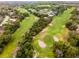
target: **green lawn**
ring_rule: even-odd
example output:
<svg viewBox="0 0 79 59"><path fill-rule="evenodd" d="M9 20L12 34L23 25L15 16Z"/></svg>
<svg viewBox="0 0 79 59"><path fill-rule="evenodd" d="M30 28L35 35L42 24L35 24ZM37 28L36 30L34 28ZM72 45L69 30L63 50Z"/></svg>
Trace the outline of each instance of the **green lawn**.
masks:
<svg viewBox="0 0 79 59"><path fill-rule="evenodd" d="M52 26L48 26L48 31L47 29L46 34L44 38L43 39L43 40L47 46L45 47L47 48L41 48L38 43L38 40L40 40L40 34L37 35L34 40L33 43L34 48L38 54L38 57L54 57L54 53L52 52L53 50L53 35L55 35L63 31L65 23L68 21L71 16L71 12L75 9L74 8L70 8L72 9L69 9L65 11L64 12L64 13L58 16L56 16L54 17L52 22ZM42 36L42 35L41 34L41 36Z"/></svg>
<svg viewBox="0 0 79 59"><path fill-rule="evenodd" d="M11 55L14 51L17 46L17 44L22 38L22 37L26 31L30 30L29 29L37 19L38 18L33 15L29 15L31 16L25 18L20 24L20 28L14 33L12 37L13 39L13 41L12 41L7 45L2 53L1 55L0 53L0 58L4 58L7 57L5 58L11 57Z"/></svg>
<svg viewBox="0 0 79 59"><path fill-rule="evenodd" d="M18 7L16 10L20 13L25 13L29 14L29 12L24 8Z"/></svg>

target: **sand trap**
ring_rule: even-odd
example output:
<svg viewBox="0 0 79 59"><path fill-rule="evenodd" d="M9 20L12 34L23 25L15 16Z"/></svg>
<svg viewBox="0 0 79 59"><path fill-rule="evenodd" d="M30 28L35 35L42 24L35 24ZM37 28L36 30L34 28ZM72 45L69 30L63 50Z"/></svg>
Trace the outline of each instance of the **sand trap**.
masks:
<svg viewBox="0 0 79 59"><path fill-rule="evenodd" d="M39 45L41 48L45 48L46 46L46 45L42 40L38 40Z"/></svg>
<svg viewBox="0 0 79 59"><path fill-rule="evenodd" d="M52 23L50 23L49 26L52 26Z"/></svg>
<svg viewBox="0 0 79 59"><path fill-rule="evenodd" d="M57 36L53 36L54 41L58 42L59 40Z"/></svg>

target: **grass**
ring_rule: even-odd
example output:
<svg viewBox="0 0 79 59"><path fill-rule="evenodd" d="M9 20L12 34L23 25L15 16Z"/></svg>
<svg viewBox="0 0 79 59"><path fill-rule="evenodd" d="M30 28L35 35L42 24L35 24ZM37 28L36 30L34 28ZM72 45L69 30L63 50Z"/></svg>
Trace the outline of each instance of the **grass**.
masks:
<svg viewBox="0 0 79 59"><path fill-rule="evenodd" d="M18 7L16 10L20 13L25 13L29 14L29 12L24 8Z"/></svg>
<svg viewBox="0 0 79 59"><path fill-rule="evenodd" d="M48 33L52 35L53 34L57 34L57 33L62 31L64 27L66 22L68 22L68 21L71 16L70 12L71 13L73 9L74 8L70 9L69 9L65 11L62 15L54 17L53 24L52 23L53 27L52 25L48 31Z"/></svg>
<svg viewBox="0 0 79 59"><path fill-rule="evenodd" d="M54 44L53 39L53 35L57 35L57 34L62 32L65 27L64 27L66 22L68 21L71 16L71 12L75 9L74 8L70 8L72 9L69 9L65 11L64 12L64 13L58 16L55 16L53 19L52 24L51 22L52 26L48 26L48 30L46 31L46 35L45 36L42 40L46 43L47 47L45 48L41 48L38 43L38 41L42 35L42 33L40 37L40 33L36 36L33 42L34 49L37 51L36 54L38 52L39 53L37 57L54 57L54 53L52 52L53 50L53 42Z"/></svg>
<svg viewBox="0 0 79 59"><path fill-rule="evenodd" d="M12 53L13 53L17 46L17 44L22 38L22 37L26 31L30 30L29 29L33 24L36 20L36 17L32 15L30 15L30 16L25 18L20 24L20 28L12 35L12 38L15 40L12 41L7 45L2 53L1 55L0 53L0 58L5 58L12 57Z"/></svg>

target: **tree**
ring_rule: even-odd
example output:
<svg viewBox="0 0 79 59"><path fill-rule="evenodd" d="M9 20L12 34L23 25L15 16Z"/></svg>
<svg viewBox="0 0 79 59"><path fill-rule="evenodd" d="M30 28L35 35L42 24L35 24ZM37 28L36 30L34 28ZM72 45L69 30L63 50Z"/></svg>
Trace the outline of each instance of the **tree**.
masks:
<svg viewBox="0 0 79 59"><path fill-rule="evenodd" d="M54 50L56 57L62 57L67 58L67 57L71 58L72 57L76 57L78 54L78 48L74 47L73 46L68 43L70 42L66 42L60 41L56 43L55 44L55 52ZM59 52L57 52L58 49ZM62 54L60 54L61 51Z"/></svg>
<svg viewBox="0 0 79 59"><path fill-rule="evenodd" d="M64 53L64 57L69 58L73 58L77 56L78 54L78 49L74 47L70 46L72 47L68 48L68 50Z"/></svg>
<svg viewBox="0 0 79 59"><path fill-rule="evenodd" d="M11 34L5 34L1 36L0 39L0 54L3 50L3 48L7 45L5 44L9 44L8 43L11 39Z"/></svg>
<svg viewBox="0 0 79 59"><path fill-rule="evenodd" d="M71 45L75 47L79 47L79 39L78 35L74 32L70 31L72 32L69 32L69 34L68 43L69 41Z"/></svg>
<svg viewBox="0 0 79 59"><path fill-rule="evenodd" d="M67 28L72 31L72 30L76 30L77 29L77 25L73 22L67 22L66 24L66 28Z"/></svg>

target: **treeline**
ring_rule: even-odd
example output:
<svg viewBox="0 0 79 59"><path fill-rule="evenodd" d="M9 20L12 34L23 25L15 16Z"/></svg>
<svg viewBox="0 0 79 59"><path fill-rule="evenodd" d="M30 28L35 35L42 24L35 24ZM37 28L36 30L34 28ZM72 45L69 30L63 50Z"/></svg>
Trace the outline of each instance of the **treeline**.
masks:
<svg viewBox="0 0 79 59"><path fill-rule="evenodd" d="M11 42L12 36L12 35L20 26L20 22L18 21L14 24L9 24L9 23L4 25L3 28L4 26L5 33L4 31L3 35L0 36L0 54L2 52L4 48L8 43L10 40Z"/></svg>
<svg viewBox="0 0 79 59"><path fill-rule="evenodd" d="M78 48L78 55L76 57L79 55L79 25L78 27L79 23L79 11L76 9L78 8L76 8L73 13L73 16L71 18L72 22L71 20L72 24L73 27L71 28L74 28L74 30L70 30L71 24L69 27L66 27L71 31L69 33L69 37L68 42L70 42L70 44L76 48L77 50ZM66 25L69 24L68 22ZM76 53L77 53L77 52L76 51Z"/></svg>
<svg viewBox="0 0 79 59"><path fill-rule="evenodd" d="M71 31L77 31L75 30L79 27L76 26L79 24L79 17L78 19L79 11L78 13L76 9L71 13L73 14L70 19L66 24L65 27L66 25L66 29L67 28Z"/></svg>
<svg viewBox="0 0 79 59"><path fill-rule="evenodd" d="M79 55L79 54L78 50L79 52L78 48L76 48L73 46L68 42L58 41L60 42L55 43L54 46L54 53L56 58L73 58Z"/></svg>

